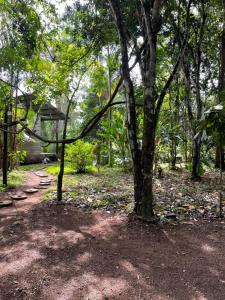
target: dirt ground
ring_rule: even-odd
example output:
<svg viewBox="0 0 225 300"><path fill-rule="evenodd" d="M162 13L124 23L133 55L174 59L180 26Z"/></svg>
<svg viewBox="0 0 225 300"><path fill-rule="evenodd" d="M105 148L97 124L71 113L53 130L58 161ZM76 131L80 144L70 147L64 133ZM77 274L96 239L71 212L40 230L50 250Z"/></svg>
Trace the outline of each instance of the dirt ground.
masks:
<svg viewBox="0 0 225 300"><path fill-rule="evenodd" d="M220 221L200 221L193 224L168 225L149 225L129 220L125 214L105 211L83 210L70 205L57 205L40 202L41 191L25 200L16 203L16 207L0 209L0 300L22 299L69 300L83 299L87 300L130 299L162 300L166 299L185 300L225 300L225 223ZM41 179L31 173L25 185L29 187L36 186Z"/></svg>

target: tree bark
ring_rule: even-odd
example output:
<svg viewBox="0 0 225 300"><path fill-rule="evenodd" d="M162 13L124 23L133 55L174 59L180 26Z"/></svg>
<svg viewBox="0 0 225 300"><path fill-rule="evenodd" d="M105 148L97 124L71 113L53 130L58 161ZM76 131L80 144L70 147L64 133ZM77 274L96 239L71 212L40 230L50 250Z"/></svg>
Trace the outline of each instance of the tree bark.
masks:
<svg viewBox="0 0 225 300"><path fill-rule="evenodd" d="M5 131L3 133L3 160L2 164L3 178L3 185L7 186L8 182L8 131L7 133L8 127L6 126L4 127ZM9 105L5 104L4 119L4 123L7 124L8 122L8 106Z"/></svg>
<svg viewBox="0 0 225 300"><path fill-rule="evenodd" d="M134 92L133 83L130 76L129 64L127 42L127 38L126 33L118 0L110 0L110 4L114 15L115 21L119 35L120 40L120 44L122 59L122 71L123 81L125 89L127 108L127 122L128 138L132 157L133 165L134 189L135 207L134 211L138 212L140 205L141 207L142 192L142 188L143 184L142 179L141 164L141 160L140 151L138 146L137 135L136 117L135 100Z"/></svg>
<svg viewBox="0 0 225 300"><path fill-rule="evenodd" d="M107 49L107 53L108 65L107 63L108 71L108 99L110 99L112 95L112 79L110 67L109 61L110 59L110 50L108 45ZM109 167L112 167L113 165L112 148L112 143L111 134L110 135L108 141L108 163ZM109 120L108 118L110 131L111 132L112 124L112 108L110 108L109 111Z"/></svg>
<svg viewBox="0 0 225 300"><path fill-rule="evenodd" d="M192 150L192 169L191 178L195 180L200 178L200 164L201 142L201 136L193 139Z"/></svg>
<svg viewBox="0 0 225 300"><path fill-rule="evenodd" d="M200 90L201 90L200 85L201 63L202 65L202 45L204 34L206 19L205 4L205 0L201 0L201 6L202 12L201 19L202 17L201 24L199 31L199 37L197 37L196 47L194 57L193 57L195 72L195 82L196 98L197 114L196 118L198 122L199 123L200 123L202 116L203 111L203 107ZM201 141L202 133L199 133L197 138L195 138L197 131L196 127L195 125L193 129L193 133L192 166L192 179L196 179L200 178L200 174L201 154L201 145L202 145Z"/></svg>
<svg viewBox="0 0 225 300"><path fill-rule="evenodd" d="M60 202L62 201L62 188L64 172L65 158L65 143L62 143L61 147L60 160L60 170L58 175L57 186L57 201Z"/></svg>
<svg viewBox="0 0 225 300"><path fill-rule="evenodd" d="M60 170L58 175L57 188L57 201L60 202L62 201L62 188L64 172L65 158L65 149L66 145L64 141L61 146L60 161ZM73 100L73 98L78 87L74 90L73 94L69 100L66 113L65 116L65 121L63 131L63 137L62 135L63 140L65 140L67 136L67 128L69 116L70 110Z"/></svg>
<svg viewBox="0 0 225 300"><path fill-rule="evenodd" d="M225 170L225 161L224 148L220 146L217 146L216 149L215 165L215 168L222 168L222 170Z"/></svg>
<svg viewBox="0 0 225 300"><path fill-rule="evenodd" d="M225 2L224 0L222 1L223 7L224 16L223 25L223 31L221 35L220 42L220 55L219 59L220 63L219 77L218 88L218 98L217 104L221 103L224 97L225 93ZM215 167L218 168L222 168L222 170L225 170L224 153L224 147L218 146L216 148Z"/></svg>
<svg viewBox="0 0 225 300"><path fill-rule="evenodd" d="M109 0L113 13L120 40L120 47L122 59L122 75L126 94L127 106L127 121L128 137L132 156L134 181L135 212L138 217L146 221L156 221L153 206L154 202L153 193L153 170L155 147L155 136L158 117L163 100L170 85L175 75L184 51L183 47L173 70L159 96L157 98L156 87L156 57L157 35L161 27L161 17L160 12L163 1L159 0L149 1L140 0L140 4L141 8L139 12L142 16L140 18L144 41L142 56L137 58L141 69L142 80L144 89L144 103L143 107L144 117L144 121L142 133L142 151L138 148L135 102L133 83L131 79L128 61L128 52L127 31L122 16L120 0Z"/></svg>
<svg viewBox="0 0 225 300"><path fill-rule="evenodd" d="M59 122L60 121L56 120L55 135L56 141L58 141L59 135ZM59 145L60 144L56 143L56 155L58 159L59 151Z"/></svg>

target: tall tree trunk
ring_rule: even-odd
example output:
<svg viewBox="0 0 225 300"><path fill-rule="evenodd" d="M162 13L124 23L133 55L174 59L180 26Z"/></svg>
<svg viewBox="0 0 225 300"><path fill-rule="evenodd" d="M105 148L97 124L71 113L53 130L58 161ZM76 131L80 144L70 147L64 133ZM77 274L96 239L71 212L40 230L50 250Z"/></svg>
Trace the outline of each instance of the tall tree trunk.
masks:
<svg viewBox="0 0 225 300"><path fill-rule="evenodd" d="M175 127L173 127L179 124L179 88L178 91L176 94L176 96L174 104L174 109L172 108L173 106L172 100L174 95L170 92L169 95L169 104L171 120L170 127L171 125L170 131L171 129L171 145L170 149L171 163L171 170L176 170L177 154L177 136L176 138L177 133Z"/></svg>
<svg viewBox="0 0 225 300"><path fill-rule="evenodd" d="M162 3L160 0L152 1L152 3L141 0L141 8L144 26L143 27L144 34L147 39L147 48L143 55L144 57L144 61L141 65L143 68L141 73L143 77L142 79L144 86L144 122L143 129L142 152L142 176L143 180L142 193L142 201L138 213L144 220L154 220L155 218L153 207L154 203L153 188L153 171L155 148L156 120L156 106L155 108L156 100L156 57L157 39L157 35L161 27L161 21L160 10Z"/></svg>
<svg viewBox="0 0 225 300"><path fill-rule="evenodd" d="M202 44L204 36L205 27L206 19L205 4L205 0L201 0L201 11L202 9L201 16L202 20L201 21L201 25L199 31L199 36L197 36L196 49L194 49L195 53L193 58L195 71L195 83L196 97L197 115L197 119L196 117L198 124L201 120L203 111L203 107L200 90L201 90L200 85L201 63L202 65ZM201 154L201 145L202 145L201 141L202 133L199 133L197 138L196 139L196 134L197 130L195 125L193 131L193 147L192 152L193 150L192 159L192 179L196 179L200 178L200 174Z"/></svg>
<svg viewBox="0 0 225 300"><path fill-rule="evenodd" d="M58 175L57 188L57 201L60 202L62 201L62 191L63 179L64 173L65 157L65 143L62 143L61 147L60 160L60 170ZM66 137L65 135L65 137L64 140Z"/></svg>
<svg viewBox="0 0 225 300"><path fill-rule="evenodd" d="M108 45L107 49L108 69L108 99L110 99L112 94L112 78L111 73L109 59L110 61L110 50ZM111 134L110 134L108 142L108 163L109 167L112 167L113 165L112 148L112 141ZM112 108L109 108L109 125L110 131L111 133L112 123Z"/></svg>
<svg viewBox="0 0 225 300"><path fill-rule="evenodd" d="M201 136L193 139L192 150L192 173L191 175L192 179L196 179L200 178L200 160L201 142Z"/></svg>
<svg viewBox="0 0 225 300"><path fill-rule="evenodd" d="M183 54L183 48L174 69L161 92L157 98L156 87L156 57L157 35L161 27L161 17L160 13L163 2L162 0L146 1L140 0L140 10L142 26L140 26L143 31L144 43L144 49L142 53L140 62L142 78L144 89L144 104L143 106L144 118L142 142L142 150L141 152L138 145L137 134L135 100L133 84L131 79L128 61L128 53L127 30L124 24L119 0L109 0L114 16L117 29L119 34L121 55L122 59L122 73L126 95L127 105L127 121L128 137L132 156L133 166L134 181L135 211L138 217L147 221L156 221L153 208L154 199L153 196L153 170L155 147L155 138L157 122L161 106L166 93L176 73L181 58Z"/></svg>
<svg viewBox="0 0 225 300"><path fill-rule="evenodd" d="M217 103L219 104L223 100L225 93L225 0L222 1L223 5L224 18L223 23L223 31L221 35L220 42L220 56L219 60L220 66L219 74L218 91L218 99ZM224 153L224 147L218 146L216 148L215 167L218 168L222 168L222 170L225 170Z"/></svg>
<svg viewBox="0 0 225 300"><path fill-rule="evenodd" d="M224 147L218 146L216 148L215 166L215 168L222 168L220 169L225 170L225 162Z"/></svg>
<svg viewBox="0 0 225 300"><path fill-rule="evenodd" d="M57 201L60 202L62 201L62 189L64 172L65 158L65 147L66 147L65 143L62 143L61 147L60 160L60 168L58 176L57 187ZM67 128L69 116L70 110L70 108L72 104L74 95L76 91L77 90L75 90L68 103L67 110L65 115L65 119L63 131L62 139L65 140L67 136Z"/></svg>
<svg viewBox="0 0 225 300"><path fill-rule="evenodd" d="M194 125L193 131L193 135L192 154L192 173L191 175L192 179L196 179L200 178L200 172L201 154L201 149L202 141L201 143L202 133L198 133L198 136L196 137L197 130ZM202 115L202 102L200 92L200 69L201 59L199 55L198 61L199 60L197 69L196 82L196 94L197 114L197 121L200 122Z"/></svg>
<svg viewBox="0 0 225 300"><path fill-rule="evenodd" d="M3 184L7 186L8 182L8 131L7 133L8 128L9 127L5 126L5 131L3 133L3 161L2 165L3 177ZM8 123L8 106L9 105L5 104L4 115L4 122L5 124Z"/></svg>
<svg viewBox="0 0 225 300"><path fill-rule="evenodd" d="M56 141L58 141L59 133L59 122L60 121L56 120L56 124L54 125L56 125L55 129L55 133ZM59 151L59 145L60 144L56 143L56 155L58 159Z"/></svg>
<svg viewBox="0 0 225 300"><path fill-rule="evenodd" d="M149 63L146 69L144 76L144 120L143 131L142 154L142 163L143 177L142 200L142 204L138 213L145 219L149 219L154 218L153 201L154 201L153 194L153 167L154 163L155 143L155 107L156 93L155 89L156 73L156 52L157 36L152 32L148 32L147 35L148 35L149 51L151 54L149 57ZM147 19L146 22L150 22Z"/></svg>
<svg viewBox="0 0 225 300"><path fill-rule="evenodd" d="M125 90L127 107L127 124L128 138L132 157L133 167L134 186L135 212L139 212L142 205L142 190L143 184L142 180L141 159L140 151L138 146L137 137L136 114L135 103L134 90L132 81L130 76L128 55L127 42L127 38L125 29L118 0L110 0L110 4L114 15L117 28L119 34L122 59L122 72Z"/></svg>

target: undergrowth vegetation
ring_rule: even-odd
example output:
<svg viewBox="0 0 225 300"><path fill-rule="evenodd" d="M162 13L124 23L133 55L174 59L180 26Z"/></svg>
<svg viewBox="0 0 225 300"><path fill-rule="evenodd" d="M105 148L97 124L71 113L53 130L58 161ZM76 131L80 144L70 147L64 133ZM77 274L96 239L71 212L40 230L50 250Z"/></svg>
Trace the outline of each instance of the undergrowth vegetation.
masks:
<svg viewBox="0 0 225 300"><path fill-rule="evenodd" d="M0 191L6 191L10 189L15 188L21 185L26 179L28 175L25 171L20 169L21 170L14 170L9 173L8 180L8 185L7 187L1 184L0 187Z"/></svg>
<svg viewBox="0 0 225 300"><path fill-rule="evenodd" d="M180 221L195 220L201 218L215 218L218 213L218 192L220 187L218 183L219 173L216 171L208 170L203 178L201 182L192 182L189 177L189 171L177 168L176 172L169 170L169 167L164 164L163 175L160 179L155 176L154 181L155 203L155 210L158 216L164 221L167 215ZM63 188L63 203L76 206L83 209L104 209L110 212L116 210L122 212L128 213L132 212L134 204L133 201L133 186L132 175L118 168L102 168L100 173L95 172L83 174L66 173ZM55 204L56 198L56 185L53 185L44 194L42 199L48 201L49 205ZM47 172L52 170L52 166L46 169Z"/></svg>

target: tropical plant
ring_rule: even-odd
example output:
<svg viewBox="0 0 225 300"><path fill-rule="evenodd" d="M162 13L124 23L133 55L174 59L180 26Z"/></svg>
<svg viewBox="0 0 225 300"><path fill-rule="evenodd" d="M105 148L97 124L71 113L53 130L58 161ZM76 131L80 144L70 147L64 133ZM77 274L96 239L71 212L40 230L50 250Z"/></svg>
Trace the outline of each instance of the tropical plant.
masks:
<svg viewBox="0 0 225 300"><path fill-rule="evenodd" d="M67 146L66 151L66 160L73 166L74 170L78 173L84 173L87 171L87 167L91 165L92 165L95 156L94 156L93 152L94 146L90 143L80 140L75 143Z"/></svg>

